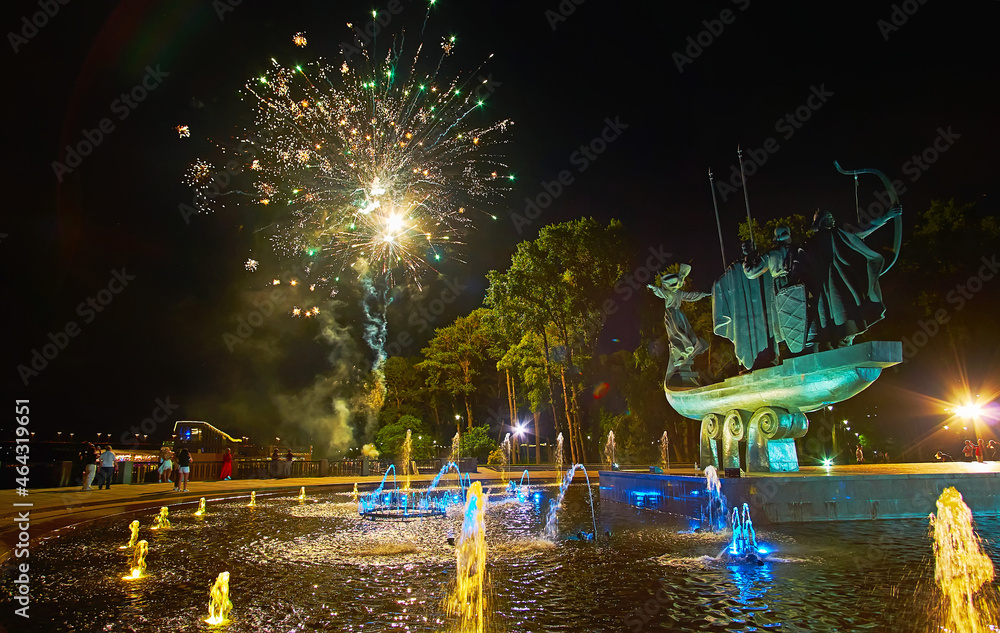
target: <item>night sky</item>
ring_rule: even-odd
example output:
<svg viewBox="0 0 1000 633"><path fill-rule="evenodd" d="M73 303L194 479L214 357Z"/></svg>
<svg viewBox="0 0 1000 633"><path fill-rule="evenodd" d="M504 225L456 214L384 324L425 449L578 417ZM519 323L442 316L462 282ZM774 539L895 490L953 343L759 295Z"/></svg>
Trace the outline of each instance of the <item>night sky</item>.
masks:
<svg viewBox="0 0 1000 633"><path fill-rule="evenodd" d="M415 342L397 347L400 354L415 355L436 326L481 305L487 270L506 267L516 242L534 237L541 225L584 216L623 221L640 266L651 248L693 265L695 286L707 289L722 267L707 171L729 182L740 143L754 175L748 179L751 211L758 220L827 207L846 220L854 211L854 182L833 170L834 159L848 168L874 167L907 184L903 202L907 229L934 197L993 204L989 185L997 174L998 96L995 29L1000 3L981 1L961 9L943 2L769 3L754 0L676 3L558 2L466 2L439 0L430 12L425 42L456 35L455 69L470 72L493 53L485 70L495 83L483 116L515 120L506 152L517 179L493 223L482 223L461 251L424 290L399 288L390 307L389 338L410 329ZM39 29L23 26L43 2L6 2L1 13L5 40L5 210L0 226L7 317L3 348L10 396L32 400L32 429L49 439L59 430L93 439L96 432L118 437L166 403L170 419L207 420L230 432L260 439L297 428L294 420L282 421L274 401L301 393L330 365L331 349L316 341L315 323L271 317L253 338L232 354L223 340L260 294L262 278L248 275L242 265L254 244L254 217L238 208L186 218L178 210L193 194L181 181L184 169L210 145L251 122L251 109L239 100L238 89L269 67L271 56L286 64L338 58L341 43L352 38L345 22L367 23L373 5L355 2L159 0L68 2ZM741 189L718 199L727 258L738 254L737 223L746 216ZM59 181L52 165L107 117L113 123L94 150ZM573 181L528 227L512 219L566 169ZM606 336L632 346L638 341L635 304L653 297L637 293L609 323ZM414 311L440 297L445 279L466 287L422 332L407 324ZM70 323L75 336L26 383L17 369ZM383 31L418 34L428 5L421 0L400 0L402 10ZM579 148L604 134L615 138L581 170ZM150 91L133 109L117 99L145 79ZM945 150L923 167L912 160L936 143ZM861 204L872 203L878 180L861 180ZM357 334L350 306L339 312L349 337ZM305 30L310 45L299 50L290 39ZM99 312L85 305L89 297L109 299ZM189 125L192 138L179 140L175 125ZM158 425L153 438L168 435L171 424ZM359 347L341 350L345 359L359 356Z"/></svg>

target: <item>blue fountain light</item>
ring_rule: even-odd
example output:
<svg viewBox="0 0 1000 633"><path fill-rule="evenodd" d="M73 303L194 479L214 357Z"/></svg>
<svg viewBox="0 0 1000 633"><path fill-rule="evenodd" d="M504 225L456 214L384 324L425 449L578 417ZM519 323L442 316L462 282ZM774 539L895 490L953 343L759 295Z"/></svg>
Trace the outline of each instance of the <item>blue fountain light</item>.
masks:
<svg viewBox="0 0 1000 633"><path fill-rule="evenodd" d="M441 470L426 490L399 490L396 482L394 465L390 465L378 487L374 490L360 497L358 511L360 516L367 519L395 520L400 521L438 516L445 517L448 506L465 502L467 488L463 485L466 480L459 472L459 487L457 491L435 489L441 478L447 471L454 468L457 473L458 469L454 462L449 462ZM385 490L385 484L391 470L393 477L393 490Z"/></svg>

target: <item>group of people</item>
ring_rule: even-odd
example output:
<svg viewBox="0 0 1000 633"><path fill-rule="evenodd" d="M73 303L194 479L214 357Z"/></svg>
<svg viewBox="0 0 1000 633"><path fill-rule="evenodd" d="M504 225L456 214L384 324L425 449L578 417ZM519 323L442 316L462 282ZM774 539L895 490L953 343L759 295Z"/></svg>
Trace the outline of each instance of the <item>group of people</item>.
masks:
<svg viewBox="0 0 1000 633"><path fill-rule="evenodd" d="M976 441L966 440L962 450L964 461L976 461L981 463L985 461L987 448L990 452L990 461L997 461L998 457L998 449L1000 449L1000 443L994 440L985 441L981 438ZM938 461L943 462L955 461L951 455L941 451L937 451L934 458Z"/></svg>
<svg viewBox="0 0 1000 633"><path fill-rule="evenodd" d="M995 440L990 440L987 445L984 439L979 438L977 442L970 440L966 440L963 449L963 455L966 461L973 461L984 462L987 448L991 451L991 461L996 461L997 457L997 450L1000 446Z"/></svg>
<svg viewBox="0 0 1000 633"><path fill-rule="evenodd" d="M117 457L110 445L106 446L104 451L102 452L90 442L85 442L83 447L78 456L78 464L82 482L82 491L92 491L95 478L97 482L97 488L110 490L110 486L118 470L117 463Z"/></svg>
<svg viewBox="0 0 1000 633"><path fill-rule="evenodd" d="M855 451L856 463L861 464L868 463L865 458L864 451L862 445L858 444ZM890 463L889 455L887 452L883 452L880 458L876 460L885 463ZM877 451L874 452L877 454Z"/></svg>
<svg viewBox="0 0 1000 633"><path fill-rule="evenodd" d="M158 469L160 483L173 483L173 492L186 492L190 474L191 463L193 459L191 453L186 447L175 453L169 447L163 447L160 452L160 463Z"/></svg>
<svg viewBox="0 0 1000 633"><path fill-rule="evenodd" d="M290 448L285 455L284 469L281 468L281 458L278 450L276 447L271 454L271 474L274 478L279 476L279 471L281 471L282 476L287 477L291 475L291 466L294 456Z"/></svg>

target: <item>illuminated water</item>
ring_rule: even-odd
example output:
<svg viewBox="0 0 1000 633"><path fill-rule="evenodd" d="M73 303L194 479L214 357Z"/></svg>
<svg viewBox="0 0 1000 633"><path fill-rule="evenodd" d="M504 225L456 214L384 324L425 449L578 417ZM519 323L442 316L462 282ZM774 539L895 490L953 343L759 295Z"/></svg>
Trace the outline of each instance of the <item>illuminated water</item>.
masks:
<svg viewBox="0 0 1000 633"><path fill-rule="evenodd" d="M404 480L403 490L409 490L410 486L412 451L412 434L410 429L407 429L405 439L402 446L401 465L403 470Z"/></svg>
<svg viewBox="0 0 1000 633"><path fill-rule="evenodd" d="M660 447L661 467L665 472L669 470L669 439L668 432L664 431L660 440Z"/></svg>
<svg viewBox="0 0 1000 633"><path fill-rule="evenodd" d="M931 516L930 521L934 541L935 563L935 581L941 592L941 629L958 633L980 633L994 629L989 625L997 623L999 614L996 589L992 586L995 576L993 563L983 550L980 538L975 534L971 511L955 488L949 487L944 490L936 503L937 514Z"/></svg>
<svg viewBox="0 0 1000 633"><path fill-rule="evenodd" d="M644 631L931 632L940 616L932 540L926 519L785 525L777 528L757 526L756 541L772 550L765 566L727 565L712 558L729 543L730 534L690 533L690 522L651 511L599 500L594 486L597 530L611 532L611 539L585 543L566 538L592 526L588 492L578 476L566 492L559 517L561 537L553 546L538 540L547 507L558 488L534 482L529 502L491 505L485 516L491 622L487 632L580 633ZM289 492L263 496L255 510L246 507L247 497L215 500L211 514L194 518L195 503L170 506L171 530L149 531L157 508L110 517L64 530L31 548L32 605L30 631L119 632L211 631L204 622L210 589L222 570L230 571L230 632L405 631L424 633L449 630L443 602L456 570L456 550L445 542L449 530L460 534L464 510L458 507L445 518L384 523L361 520L348 492L337 494L319 490L303 505ZM147 576L131 583L120 580L131 563L131 552L117 548L129 538L128 521L140 520L140 538L149 541ZM1000 518L979 516L974 526L992 563L1000 562ZM13 577L6 576L0 601L0 625L13 632L26 630L12 608Z"/></svg>
<svg viewBox="0 0 1000 633"><path fill-rule="evenodd" d="M229 598L229 586L230 572L221 572L218 576L210 591L209 611L209 615L205 622L211 625L223 625L229 623L229 615L233 609L233 605Z"/></svg>
<svg viewBox="0 0 1000 633"><path fill-rule="evenodd" d="M206 514L206 497L201 497L199 501L199 506L195 513L196 516L201 516Z"/></svg>
<svg viewBox="0 0 1000 633"><path fill-rule="evenodd" d="M456 544L456 564L454 578L445 601L446 612L451 616L454 628L461 633L484 633L485 629L488 604L487 589L487 553L485 519L487 508L487 497L483 492L481 483L477 481L473 483L468 493L460 536Z"/></svg>
<svg viewBox="0 0 1000 633"><path fill-rule="evenodd" d="M603 453L604 453L604 464L610 471L616 463L616 449L615 436L613 431L609 431L606 441Z"/></svg>

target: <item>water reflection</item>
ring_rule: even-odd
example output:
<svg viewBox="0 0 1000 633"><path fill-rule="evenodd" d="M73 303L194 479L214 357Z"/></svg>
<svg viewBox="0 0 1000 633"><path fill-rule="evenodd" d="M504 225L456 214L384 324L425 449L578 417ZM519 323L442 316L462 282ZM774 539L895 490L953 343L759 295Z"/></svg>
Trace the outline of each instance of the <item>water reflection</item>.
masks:
<svg viewBox="0 0 1000 633"><path fill-rule="evenodd" d="M566 537L593 528L588 489L576 483L568 488L559 517L560 532L554 544L539 540L549 502L558 488L537 485L525 503L492 504L485 516L493 618L488 631L744 631L774 629L785 631L930 631L929 607L936 599L931 545L926 520L791 525L758 529L757 541L773 550L764 566L729 565L713 558L729 543L729 534L690 533L689 520L594 498L598 532L611 531L611 540L583 543ZM32 550L33 630L130 631L210 630L204 620L209 589L221 569L229 570L234 591L228 631L342 630L346 631L401 630L425 632L447 630L443 598L455 572L455 549L447 543L448 532L461 533L461 507L441 518L385 523L360 520L350 494L316 493L314 503L300 504L295 497L273 498L249 512L245 499L214 502L212 513L194 518L192 506L170 507L171 530L149 531L153 513L147 511L70 528ZM132 518L140 520L139 538L150 540L149 569L156 571L139 582L122 582L122 572L129 568L131 551L119 549ZM996 562L1000 519L980 518L976 524L987 554ZM0 626L20 630L9 609L0 610Z"/></svg>

